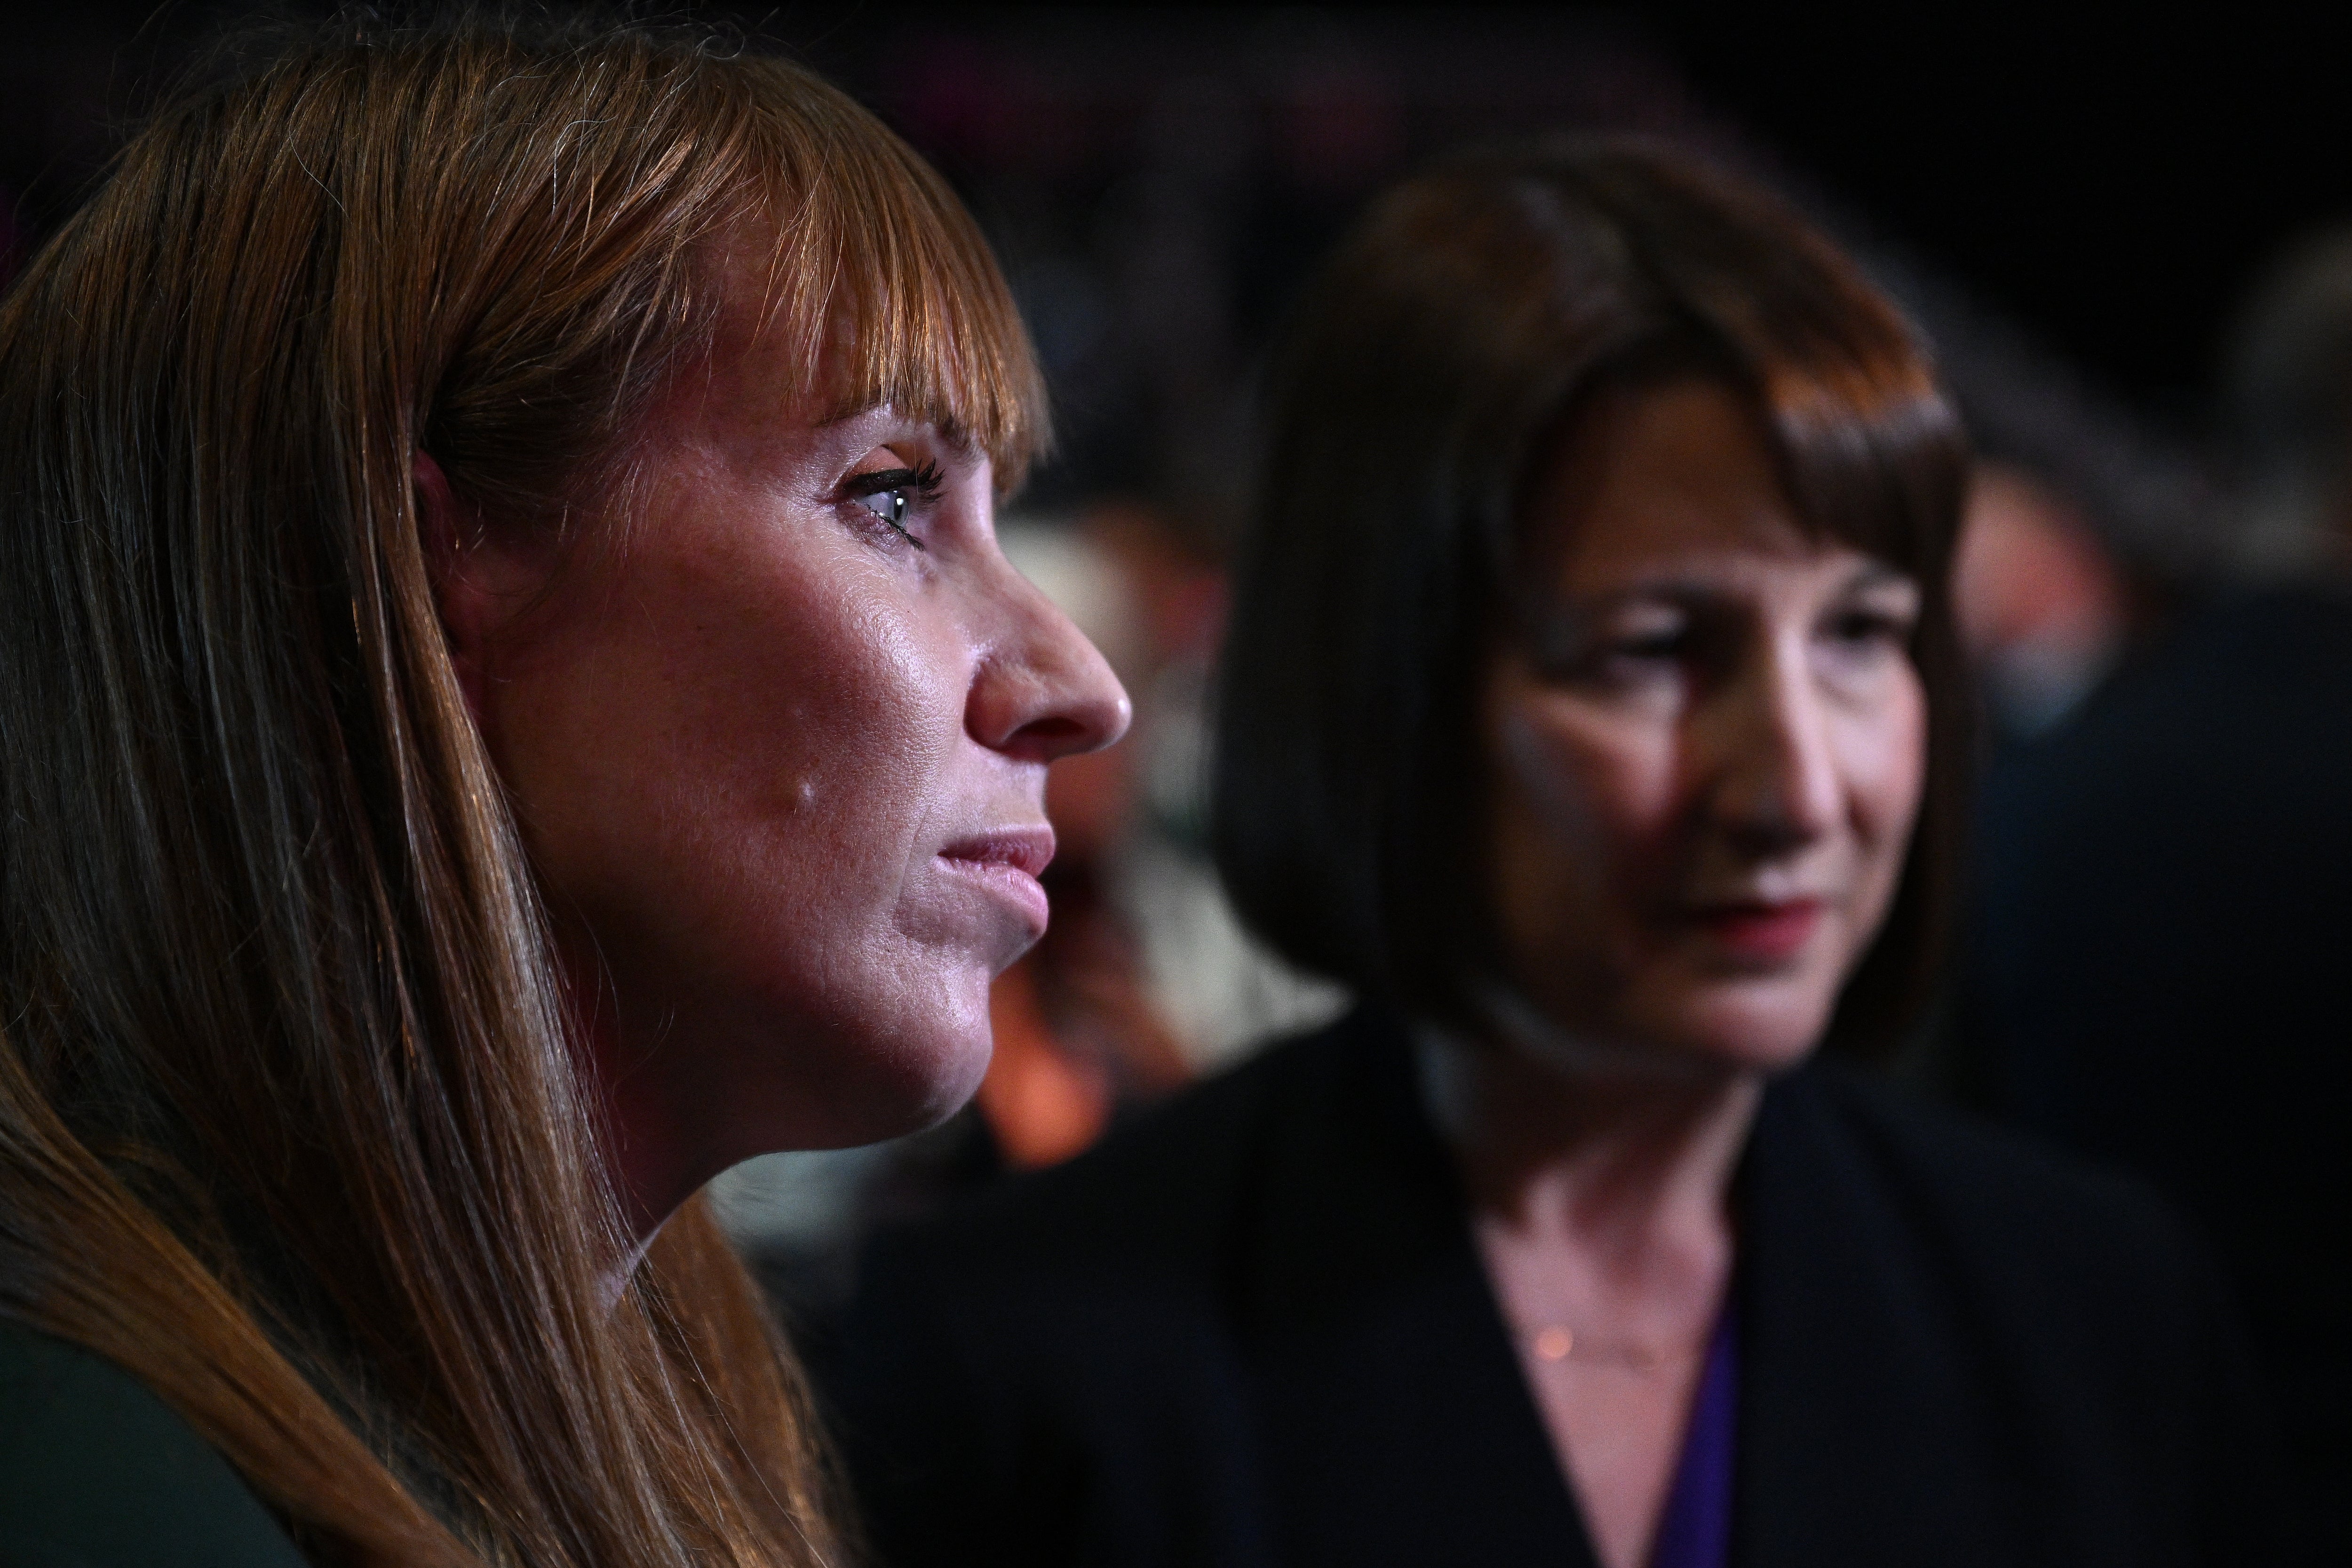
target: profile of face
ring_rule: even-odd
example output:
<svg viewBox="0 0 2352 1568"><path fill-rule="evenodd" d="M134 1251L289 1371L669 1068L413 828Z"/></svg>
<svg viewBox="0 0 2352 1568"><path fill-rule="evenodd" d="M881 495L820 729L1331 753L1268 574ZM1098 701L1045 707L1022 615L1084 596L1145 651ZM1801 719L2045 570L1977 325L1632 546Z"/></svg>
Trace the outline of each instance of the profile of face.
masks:
<svg viewBox="0 0 2352 1568"><path fill-rule="evenodd" d="M1768 1070L1801 1059L1823 1032L1838 994L1890 908L1923 793L1927 702L1907 644L1922 608L1919 585L1885 563L1804 531L1753 411L1727 387L1693 378L1605 397L1576 420L1535 478L1526 525L1536 584L1527 633L1492 657L1479 695L1489 784L1488 868L1509 981L1543 1020L1556 1049L1596 1052L1626 1065Z"/></svg>
<svg viewBox="0 0 2352 1568"><path fill-rule="evenodd" d="M560 562L528 542L486 543L444 582L442 596L460 672L540 877L641 1205L660 1213L724 1165L774 1148L846 1146L935 1122L970 1098L989 1058L989 983L1042 933L1049 912L1037 877L1054 850L1042 804L1048 763L1113 742L1127 725L1127 697L1096 650L1004 559L994 538L990 461L934 425L879 406L830 419L812 405L812 377L787 333L765 326L751 269L740 268L712 359L681 380L641 445L644 507L609 548L581 548Z"/></svg>

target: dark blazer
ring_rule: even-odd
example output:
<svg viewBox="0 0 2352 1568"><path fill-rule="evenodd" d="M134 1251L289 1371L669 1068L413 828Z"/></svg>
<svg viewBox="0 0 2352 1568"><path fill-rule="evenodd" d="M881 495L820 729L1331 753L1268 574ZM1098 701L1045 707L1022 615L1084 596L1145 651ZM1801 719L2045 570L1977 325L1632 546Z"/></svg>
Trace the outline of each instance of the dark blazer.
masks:
<svg viewBox="0 0 2352 1568"><path fill-rule="evenodd" d="M65 1342L0 1320L0 1568L304 1568L305 1560L278 1524L225 1460L142 1384L110 1363Z"/></svg>
<svg viewBox="0 0 2352 1568"><path fill-rule="evenodd" d="M1475 1251L1453 1165L1419 1110L1402 1031L1360 1014L1199 1089L1079 1160L873 1248L825 1388L874 1541L890 1568L996 1563L1131 1568L1409 1568L1590 1564L1591 1552ZM1747 1568L2021 1568L2275 1562L2263 1432L2216 1289L2163 1210L2130 1184L1918 1108L1840 1070L1811 1066L1769 1089L1738 1183L1742 1363L1733 1554Z"/></svg>

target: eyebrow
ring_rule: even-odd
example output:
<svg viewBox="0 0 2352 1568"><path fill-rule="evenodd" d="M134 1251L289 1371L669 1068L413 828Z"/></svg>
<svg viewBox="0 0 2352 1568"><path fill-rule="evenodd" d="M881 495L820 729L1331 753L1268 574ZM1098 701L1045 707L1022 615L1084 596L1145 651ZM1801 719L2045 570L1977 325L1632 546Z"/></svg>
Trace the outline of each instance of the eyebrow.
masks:
<svg viewBox="0 0 2352 1568"><path fill-rule="evenodd" d="M1674 575L1641 580L1592 595L1596 603L1639 597L1658 597L1695 601L1710 601L1736 595L1737 591L1716 578ZM1912 574L1884 561L1868 557L1857 564L1837 585L1840 592L1859 592L1883 586L1916 587L1916 579Z"/></svg>
<svg viewBox="0 0 2352 1568"><path fill-rule="evenodd" d="M1560 616L1583 617L1604 614L1628 604L1662 602L1694 607L1719 605L1742 597L1737 589L1711 578L1675 575L1647 579L1587 595L1575 595L1530 606L1528 613L1536 622L1547 622ZM1833 596L1845 596L1888 589L1918 590L1915 575L1884 561L1872 558L1862 561L1836 584Z"/></svg>
<svg viewBox="0 0 2352 1568"><path fill-rule="evenodd" d="M1920 586L1915 574L1883 561L1870 559L1864 561L1847 579L1843 586L1843 592L1853 593L1885 586L1916 589Z"/></svg>
<svg viewBox="0 0 2352 1568"><path fill-rule="evenodd" d="M958 456L982 456L983 451L970 431L953 421L929 418L899 410L887 403L843 407L813 422L815 429L831 429L868 416L878 416L886 440L890 432L929 433Z"/></svg>
<svg viewBox="0 0 2352 1568"><path fill-rule="evenodd" d="M872 418L883 426L910 428L923 428L928 422L908 416L887 403L838 405L812 422L813 427L819 429L832 429L856 421Z"/></svg>

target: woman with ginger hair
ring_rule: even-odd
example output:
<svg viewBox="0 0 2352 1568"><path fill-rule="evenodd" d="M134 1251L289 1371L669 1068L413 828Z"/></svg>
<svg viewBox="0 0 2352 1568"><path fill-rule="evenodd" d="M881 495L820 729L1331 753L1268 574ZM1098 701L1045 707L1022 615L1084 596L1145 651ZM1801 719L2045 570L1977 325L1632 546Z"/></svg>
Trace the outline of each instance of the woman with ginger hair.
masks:
<svg viewBox="0 0 2352 1568"><path fill-rule="evenodd" d="M696 1191L720 1168L766 1149L866 1142L932 1122L967 1098L986 1061L988 984L1044 927L1045 767L1117 736L1126 701L1098 655L1003 562L991 517L1045 437L1038 373L986 246L936 174L839 92L793 66L630 30L543 35L467 22L300 40L158 114L0 307L0 1561L795 1565L833 1560L794 1373Z"/></svg>

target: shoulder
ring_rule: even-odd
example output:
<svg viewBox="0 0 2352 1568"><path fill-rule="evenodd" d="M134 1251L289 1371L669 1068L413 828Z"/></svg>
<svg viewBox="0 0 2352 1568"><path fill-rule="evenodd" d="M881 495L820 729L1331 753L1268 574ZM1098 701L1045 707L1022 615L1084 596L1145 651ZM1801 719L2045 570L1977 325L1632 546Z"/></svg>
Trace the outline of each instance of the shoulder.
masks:
<svg viewBox="0 0 2352 1568"><path fill-rule="evenodd" d="M1399 1131L1394 1102L1409 1094L1403 1037L1377 1019L1359 1015L1324 1030L1269 1045L1243 1064L1125 1123L1093 1151L926 1221L877 1236L862 1259L852 1307L829 1357L816 1367L841 1449L885 1558L911 1563L1077 1561L1080 1540L1149 1544L1152 1561L1274 1561L1253 1511L1268 1478L1261 1444L1266 1365L1300 1376L1286 1327L1302 1299L1319 1304L1341 1289L1331 1259L1412 1245L1414 1220L1387 1198L1418 1181L1410 1126Z"/></svg>
<svg viewBox="0 0 2352 1568"><path fill-rule="evenodd" d="M145 1386L110 1363L64 1342L0 1319L0 1568L128 1568L166 1562L192 1568L299 1568L304 1560L289 1538L225 1460Z"/></svg>
<svg viewBox="0 0 2352 1568"><path fill-rule="evenodd" d="M2122 1232L2151 1246L2177 1236L2168 1209L2140 1182L2032 1137L1932 1101L1843 1063L1813 1063L1772 1088L1759 1136L1773 1136L1779 1123L1814 1122L1813 1136L1833 1139L1846 1155L1916 1200L1954 1216L1972 1216L2009 1231L2069 1233L2086 1228Z"/></svg>
<svg viewBox="0 0 2352 1568"><path fill-rule="evenodd" d="M1931 1103L1839 1064L1816 1064L1774 1087L1759 1124L1756 1165L1760 1176L1848 1215L1851 1223L1892 1243L1895 1232L1937 1260L1938 1269L1990 1308L2005 1301L2019 1310L2064 1308L2094 1320L2127 1310L2137 1321L2167 1311L2200 1318L2212 1304L2202 1255L2168 1205L2142 1183L2021 1134Z"/></svg>
<svg viewBox="0 0 2352 1568"><path fill-rule="evenodd" d="M1139 1115L1073 1162L1022 1178L923 1220L880 1231L860 1257L845 1348L852 1362L867 1347L891 1347L892 1377L903 1372L909 1342L1000 1371L1020 1344L1056 1365L1085 1353L1117 1359L1146 1334L1167 1348L1216 1335L1234 1279L1265 1250L1265 1227L1284 1228L1281 1216L1328 1192L1331 1169L1361 1163L1323 1152L1344 1145L1362 1120L1365 1080L1378 1080L1386 1036L1377 1023L1354 1016L1323 1030L1271 1045L1241 1065Z"/></svg>
<svg viewBox="0 0 2352 1568"><path fill-rule="evenodd" d="M1369 1063L1391 1044L1382 1024L1356 1013L1325 1028L1272 1044L1242 1064L1138 1116L1093 1149L1063 1165L1019 1180L898 1237L922 1249L985 1254L996 1267L1066 1257L1112 1265L1150 1256L1171 1261L1214 1245L1222 1227L1285 1163L1289 1146L1316 1140L1363 1113L1357 1104Z"/></svg>
<svg viewBox="0 0 2352 1568"><path fill-rule="evenodd" d="M1892 1541L1943 1510L1955 1540L1980 1543L1949 1560L2021 1561L2016 1548L1984 1545L2012 1527L2042 1544L2030 1560L2056 1562L2267 1561L2279 1521L2274 1436L2220 1278L2167 1205L2137 1182L1824 1063L1799 1070L1768 1091L1743 1176L1747 1374L1774 1435L1771 1484L1803 1500L1808 1521L1844 1520L1860 1540ZM1825 1454L1867 1508L1844 1513L1789 1455L1817 1465Z"/></svg>

